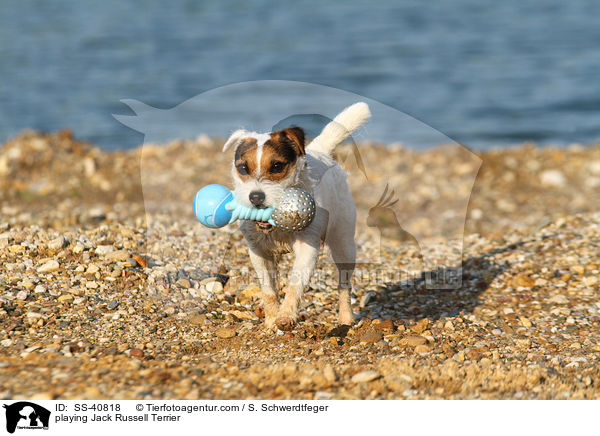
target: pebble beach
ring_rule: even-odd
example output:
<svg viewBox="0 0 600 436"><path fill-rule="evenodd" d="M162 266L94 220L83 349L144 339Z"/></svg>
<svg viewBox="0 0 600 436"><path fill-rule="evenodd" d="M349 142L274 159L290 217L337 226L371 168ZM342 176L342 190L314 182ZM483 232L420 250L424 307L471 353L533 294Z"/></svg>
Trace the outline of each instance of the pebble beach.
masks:
<svg viewBox="0 0 600 436"><path fill-rule="evenodd" d="M223 141L207 137L110 152L77 140L67 129L55 133L24 132L0 146L0 397L6 399L600 399L600 144L557 147L523 144L499 150L472 153L454 144L423 151L366 142L358 145L366 170L349 158L343 161L358 210L357 241L361 259L378 259L377 264L359 263L353 298L356 325L338 327L335 271L325 251L301 307L299 323L292 332L270 332L263 329L259 290L237 225L215 230L202 227L192 215L191 200L198 188L210 183L230 184L230 156L220 152ZM427 285L428 265L415 259L459 259L460 271L460 287L437 290ZM399 200L395 221L374 213L373 207L387 185ZM339 147L340 156L352 155L351 144ZM394 279L399 271L411 271L410 280Z"/></svg>

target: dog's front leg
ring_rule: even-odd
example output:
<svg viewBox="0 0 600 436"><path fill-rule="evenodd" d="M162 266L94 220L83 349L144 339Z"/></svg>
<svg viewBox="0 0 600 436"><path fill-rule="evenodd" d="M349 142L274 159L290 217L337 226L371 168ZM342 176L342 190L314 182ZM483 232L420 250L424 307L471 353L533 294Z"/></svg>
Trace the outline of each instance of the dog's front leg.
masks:
<svg viewBox="0 0 600 436"><path fill-rule="evenodd" d="M250 247L249 251L252 264L258 276L259 281L261 285L262 301L265 314L265 324L267 328L272 329L274 328L279 308L279 304L277 294L277 272L275 260L272 255L261 253L257 250Z"/></svg>
<svg viewBox="0 0 600 436"><path fill-rule="evenodd" d="M320 247L320 241L318 237L312 238L297 239L293 244L293 250L295 257L285 294L284 300L279 310L276 321L276 325L280 330L287 331L291 330L295 325L297 318L298 307L305 289L309 282L315 268Z"/></svg>

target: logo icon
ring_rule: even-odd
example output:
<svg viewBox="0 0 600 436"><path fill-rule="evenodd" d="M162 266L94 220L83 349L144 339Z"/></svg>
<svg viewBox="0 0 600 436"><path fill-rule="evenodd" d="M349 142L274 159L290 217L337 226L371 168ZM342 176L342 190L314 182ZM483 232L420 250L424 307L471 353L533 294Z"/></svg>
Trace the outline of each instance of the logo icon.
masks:
<svg viewBox="0 0 600 436"><path fill-rule="evenodd" d="M14 433L16 429L48 429L50 416L51 412L45 408L34 403L25 401L21 401L8 405L3 405L6 413L6 428L9 433Z"/></svg>

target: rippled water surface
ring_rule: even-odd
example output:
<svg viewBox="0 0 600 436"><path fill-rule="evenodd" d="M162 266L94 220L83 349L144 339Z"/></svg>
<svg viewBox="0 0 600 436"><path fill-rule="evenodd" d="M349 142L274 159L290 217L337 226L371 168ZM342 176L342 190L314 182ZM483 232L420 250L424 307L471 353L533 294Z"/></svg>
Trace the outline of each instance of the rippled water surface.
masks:
<svg viewBox="0 0 600 436"><path fill-rule="evenodd" d="M25 128L48 130L70 127L78 136L108 149L133 147L143 141L143 136L117 122L110 114L130 112L119 100L130 97L165 110L210 89L238 82L270 79L302 81L339 88L379 101L415 117L453 139L479 149L528 141L563 144L600 140L600 2L594 0L568 2L563 0L486 2L471 0L412 2L381 1L281 2L116 1L78 2L64 0L41 2L8 0L0 5L0 141ZM281 112L281 105L261 99L261 111L253 107L260 94L245 93L238 98L213 103L220 108L212 116L208 110L202 124L207 134L225 136L243 121L239 118L255 112L261 123L274 123L292 114ZM401 141L416 147L428 146L435 137L409 125L402 129L386 126L368 131L374 139L390 142ZM168 126L182 136L192 135L188 119ZM279 112L268 112L271 106Z"/></svg>

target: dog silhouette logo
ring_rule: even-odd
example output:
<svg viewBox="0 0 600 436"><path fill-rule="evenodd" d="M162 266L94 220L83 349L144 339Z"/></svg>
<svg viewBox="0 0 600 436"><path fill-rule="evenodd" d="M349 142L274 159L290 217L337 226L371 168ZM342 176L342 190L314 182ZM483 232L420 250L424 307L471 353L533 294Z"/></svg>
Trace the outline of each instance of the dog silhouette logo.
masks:
<svg viewBox="0 0 600 436"><path fill-rule="evenodd" d="M50 416L51 412L45 408L34 403L25 401L21 401L8 405L4 405L6 416L6 428L9 433L14 433L16 429L48 429Z"/></svg>
<svg viewBox="0 0 600 436"><path fill-rule="evenodd" d="M382 236L397 240L403 243L415 245L420 250L420 246L416 238L410 233L403 229L392 207L399 201L395 196L394 190L389 190L389 186L387 183L385 188L376 205L370 208L367 220L367 226L377 228Z"/></svg>

